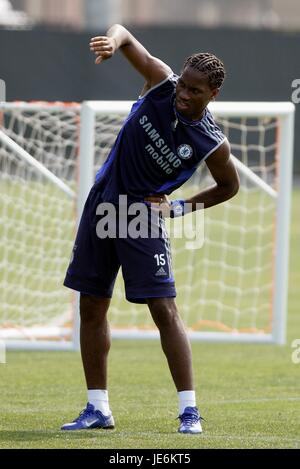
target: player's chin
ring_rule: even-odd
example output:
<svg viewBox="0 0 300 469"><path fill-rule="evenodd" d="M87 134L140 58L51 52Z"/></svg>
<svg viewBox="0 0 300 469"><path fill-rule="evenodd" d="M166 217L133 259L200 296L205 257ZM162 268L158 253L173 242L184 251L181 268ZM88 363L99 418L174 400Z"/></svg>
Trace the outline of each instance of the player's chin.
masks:
<svg viewBox="0 0 300 469"><path fill-rule="evenodd" d="M191 109L190 105L186 104L181 101L176 100L176 110L182 114L183 116L188 117L191 113Z"/></svg>

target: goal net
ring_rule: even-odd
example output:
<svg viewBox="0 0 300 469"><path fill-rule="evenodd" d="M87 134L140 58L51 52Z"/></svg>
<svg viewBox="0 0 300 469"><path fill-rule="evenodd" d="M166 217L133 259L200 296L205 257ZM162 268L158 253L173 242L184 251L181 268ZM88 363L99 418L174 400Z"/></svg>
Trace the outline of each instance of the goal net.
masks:
<svg viewBox="0 0 300 469"><path fill-rule="evenodd" d="M0 232L0 291L1 295L0 338L10 347L51 348L78 348L78 310L76 295L64 288L62 284L73 246L78 218L98 168L103 164L132 103L128 102L87 102L82 105L57 103L13 103L0 105ZM203 246L199 244L196 231L194 241L176 235L178 219L170 222L173 263L178 294L177 305L191 338L211 340L284 343L287 308L289 218L293 148L293 121L294 109L291 103L222 103L213 103L210 107L217 121L230 140L232 153L240 175L241 185L238 195L224 204L204 211ZM159 337L146 307L125 302L123 280L119 274L109 315L113 333L117 337ZM174 194L175 198L194 194L213 183L204 163L190 180ZM185 217L190 228L195 231L195 213Z"/></svg>

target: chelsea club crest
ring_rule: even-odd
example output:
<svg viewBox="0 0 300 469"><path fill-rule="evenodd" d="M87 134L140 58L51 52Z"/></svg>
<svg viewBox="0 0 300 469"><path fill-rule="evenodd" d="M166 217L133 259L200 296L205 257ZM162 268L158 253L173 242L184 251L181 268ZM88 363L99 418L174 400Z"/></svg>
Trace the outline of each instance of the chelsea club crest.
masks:
<svg viewBox="0 0 300 469"><path fill-rule="evenodd" d="M180 145L177 151L178 154L180 158L184 159L188 159L192 157L193 153L193 150L191 146L187 144L184 144Z"/></svg>

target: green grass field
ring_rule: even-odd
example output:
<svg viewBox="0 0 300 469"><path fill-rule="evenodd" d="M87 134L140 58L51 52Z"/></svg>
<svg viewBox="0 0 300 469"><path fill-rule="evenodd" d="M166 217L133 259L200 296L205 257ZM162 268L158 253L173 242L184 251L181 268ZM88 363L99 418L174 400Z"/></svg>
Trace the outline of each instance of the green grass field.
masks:
<svg viewBox="0 0 300 469"><path fill-rule="evenodd" d="M8 352L6 365L0 365L1 420L0 425L0 448L135 448L171 449L214 448L300 448L300 401L299 390L300 364L293 364L291 356L293 351L291 344L294 339L300 339L300 319L299 315L300 297L300 252L299 248L300 226L299 210L300 200L300 191L295 189L293 196L288 327L288 338L286 346L192 343L198 404L205 419L204 432L201 436L177 435L177 396L168 371L165 359L158 342L144 341L114 341L110 357L109 387L111 407L116 421L116 429L112 431L94 431L71 433L63 433L59 431L61 424L74 418L86 404L86 394L79 353L37 352Z"/></svg>

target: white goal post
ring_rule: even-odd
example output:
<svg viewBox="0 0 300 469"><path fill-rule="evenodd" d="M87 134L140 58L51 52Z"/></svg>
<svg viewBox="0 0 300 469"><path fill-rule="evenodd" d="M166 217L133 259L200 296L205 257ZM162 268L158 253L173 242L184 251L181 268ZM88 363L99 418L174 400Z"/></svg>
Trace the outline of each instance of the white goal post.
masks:
<svg viewBox="0 0 300 469"><path fill-rule="evenodd" d="M97 102L92 101L81 104L45 103L9 103L0 105L0 218L1 222L0 241L1 268L0 281L1 302L0 321L0 340L4 340L8 348L55 349L69 350L78 348L78 300L62 284L74 241L76 226L88 193L95 179L95 173L105 160L124 119L130 110L132 102L105 101ZM184 240L170 238L173 245L173 261L178 293L178 306L191 338L206 341L284 343L286 336L289 236L294 127L294 105L290 103L219 102L210 104L210 108L231 144L233 157L240 175L241 187L238 195L224 204L205 211L205 241L201 250L187 249ZM125 303L121 277L117 281L110 313L113 337L157 338L158 334L145 307ZM191 195L212 182L204 163L191 179L173 197Z"/></svg>

